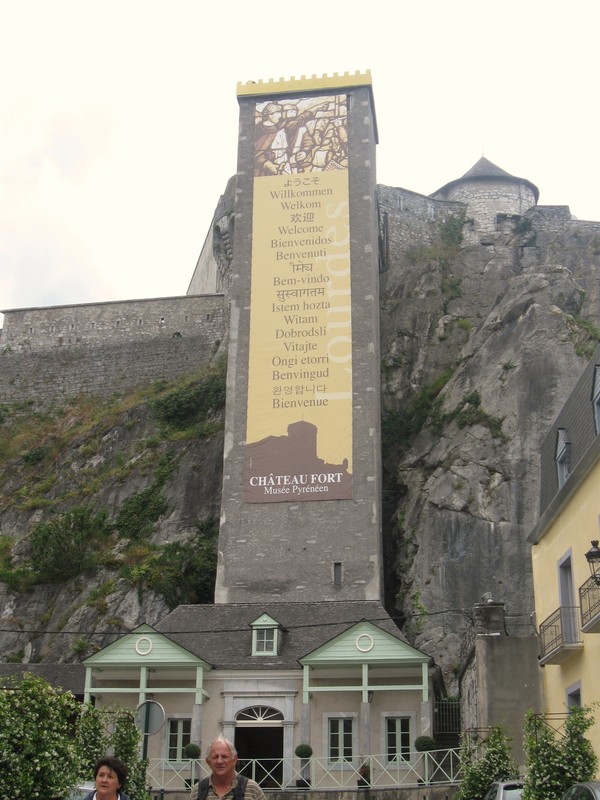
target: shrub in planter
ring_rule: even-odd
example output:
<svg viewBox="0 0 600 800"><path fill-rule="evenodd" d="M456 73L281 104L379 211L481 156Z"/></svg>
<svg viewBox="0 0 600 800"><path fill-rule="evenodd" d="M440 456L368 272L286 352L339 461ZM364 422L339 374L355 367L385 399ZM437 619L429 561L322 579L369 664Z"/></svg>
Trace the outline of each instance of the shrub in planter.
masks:
<svg viewBox="0 0 600 800"><path fill-rule="evenodd" d="M295 755L301 759L301 773L302 777L295 782L298 788L307 788L310 784L307 766L308 768L308 761L313 753L312 747L306 743L300 743L295 750Z"/></svg>
<svg viewBox="0 0 600 800"><path fill-rule="evenodd" d="M189 743L183 747L183 754L185 758L194 760L200 758L200 748L197 744L193 743Z"/></svg>
<svg viewBox="0 0 600 800"><path fill-rule="evenodd" d="M434 739L428 736L420 736L416 738L414 745L416 752L425 752L430 751L436 749L436 745Z"/></svg>

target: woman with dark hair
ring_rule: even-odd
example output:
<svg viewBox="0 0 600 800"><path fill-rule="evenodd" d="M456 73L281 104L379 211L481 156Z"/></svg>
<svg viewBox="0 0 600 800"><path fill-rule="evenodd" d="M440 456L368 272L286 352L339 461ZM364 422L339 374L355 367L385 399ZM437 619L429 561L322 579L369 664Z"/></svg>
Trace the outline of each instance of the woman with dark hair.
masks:
<svg viewBox="0 0 600 800"><path fill-rule="evenodd" d="M99 760L95 765L94 774L96 789L92 791L86 796L84 800L129 800L128 796L121 790L128 776L128 771L126 765L118 758L111 756L107 756Z"/></svg>

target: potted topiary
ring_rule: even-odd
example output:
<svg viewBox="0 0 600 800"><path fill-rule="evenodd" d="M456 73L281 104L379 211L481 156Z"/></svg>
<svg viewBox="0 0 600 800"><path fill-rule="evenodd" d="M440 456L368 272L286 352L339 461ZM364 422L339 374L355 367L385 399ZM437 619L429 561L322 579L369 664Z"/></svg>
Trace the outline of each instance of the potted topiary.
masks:
<svg viewBox="0 0 600 800"><path fill-rule="evenodd" d="M300 743L295 750L295 754L301 761L300 773L302 777L296 780L296 786L300 788L305 788L310 786L309 761L313 753L312 747L306 743Z"/></svg>
<svg viewBox="0 0 600 800"><path fill-rule="evenodd" d="M195 784L196 761L199 759L201 751L199 745L190 742L182 748L182 755L185 759L189 759L191 762L190 766L191 766L190 776L189 780L185 779L186 787L190 788Z"/></svg>
<svg viewBox="0 0 600 800"><path fill-rule="evenodd" d="M434 739L429 736L420 736L415 739L414 747L417 752L425 752L430 751L436 749L436 745Z"/></svg>
<svg viewBox="0 0 600 800"><path fill-rule="evenodd" d="M414 747L417 752L424 753L423 759L423 763L425 774L425 782L428 782L431 778L431 762L429 754L432 751L436 749L436 744L433 738L425 735L426 736L420 736L415 739Z"/></svg>
<svg viewBox="0 0 600 800"><path fill-rule="evenodd" d="M186 759L197 760L200 756L201 751L199 745L193 743L189 743L184 746L183 750L183 754Z"/></svg>

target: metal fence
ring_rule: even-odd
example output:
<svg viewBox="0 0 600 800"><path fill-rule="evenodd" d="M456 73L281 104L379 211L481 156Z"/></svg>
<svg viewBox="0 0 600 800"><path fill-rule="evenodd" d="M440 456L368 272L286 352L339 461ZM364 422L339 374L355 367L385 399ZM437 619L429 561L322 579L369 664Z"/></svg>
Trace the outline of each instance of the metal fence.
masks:
<svg viewBox="0 0 600 800"><path fill-rule="evenodd" d="M364 788L387 788L444 785L456 785L460 780L459 749L449 749L424 752L414 752L405 760L390 760L384 755L372 755L367 759L368 771L366 777L361 767L365 763L364 759L357 763L345 762L332 763L325 759L312 758L303 763L299 758L240 760L237 767L238 771L259 783L264 790L281 790L289 788L311 788L319 790L333 790ZM147 774L147 783L154 793L158 790L179 791L191 788L195 782L207 774L207 766L200 761L171 762L165 759L150 759Z"/></svg>

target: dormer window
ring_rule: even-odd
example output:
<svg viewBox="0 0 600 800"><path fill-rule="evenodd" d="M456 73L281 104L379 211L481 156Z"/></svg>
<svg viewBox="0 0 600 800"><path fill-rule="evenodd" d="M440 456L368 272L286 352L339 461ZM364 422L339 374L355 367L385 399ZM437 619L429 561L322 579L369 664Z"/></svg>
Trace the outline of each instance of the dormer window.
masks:
<svg viewBox="0 0 600 800"><path fill-rule="evenodd" d="M268 656L279 654L280 638L280 627L279 623L267 614L264 614L251 624L252 630L252 656Z"/></svg>
<svg viewBox="0 0 600 800"><path fill-rule="evenodd" d="M562 488L569 476L571 464L571 445L567 433L565 429L559 429L555 457L557 468L557 475L559 488Z"/></svg>
<svg viewBox="0 0 600 800"><path fill-rule="evenodd" d="M600 365L596 365L594 372L594 381L592 399L594 411L595 427L596 434L600 434Z"/></svg>

